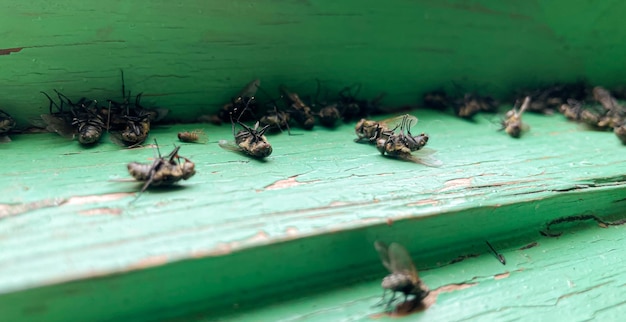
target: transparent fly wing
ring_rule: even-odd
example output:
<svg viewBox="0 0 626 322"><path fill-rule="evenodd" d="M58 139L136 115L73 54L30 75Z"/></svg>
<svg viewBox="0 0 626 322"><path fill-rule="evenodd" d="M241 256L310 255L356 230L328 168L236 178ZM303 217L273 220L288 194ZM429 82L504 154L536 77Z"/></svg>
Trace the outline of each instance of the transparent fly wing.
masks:
<svg viewBox="0 0 626 322"><path fill-rule="evenodd" d="M389 271L393 273L393 271L389 258L388 247L385 243L380 241L376 241L374 244L375 248L377 251L383 264Z"/></svg>
<svg viewBox="0 0 626 322"><path fill-rule="evenodd" d="M521 127L522 132L528 132L530 130L530 126L528 124L524 123L523 124L522 122Z"/></svg>
<svg viewBox="0 0 626 322"><path fill-rule="evenodd" d="M116 131L114 132L110 132L109 137L112 142L117 145L121 147L126 147L129 145L125 143L120 133Z"/></svg>
<svg viewBox="0 0 626 322"><path fill-rule="evenodd" d="M169 113L170 110L165 108L154 108L147 110L147 112L149 114L149 118L151 122L158 122L165 118Z"/></svg>
<svg viewBox="0 0 626 322"><path fill-rule="evenodd" d="M251 97L255 96L258 89L260 85L260 81L259 79L255 79L249 83L243 88L239 94L240 97Z"/></svg>
<svg viewBox="0 0 626 322"><path fill-rule="evenodd" d="M49 114L43 114L39 117L44 121L46 125L46 129L51 132L55 132L61 136L68 139L73 139L75 135L75 130L70 123L66 122L66 120L61 117L56 116Z"/></svg>
<svg viewBox="0 0 626 322"><path fill-rule="evenodd" d="M33 117L29 118L28 122L33 126L39 128L45 129L48 126L46 122L39 116L40 117Z"/></svg>
<svg viewBox="0 0 626 322"><path fill-rule="evenodd" d="M389 258L392 270L392 272L397 273L402 273L410 275L413 282L416 283L419 281L418 273L417 272L409 254L406 249L402 246L396 243L392 243L388 248Z"/></svg>
<svg viewBox="0 0 626 322"><path fill-rule="evenodd" d="M443 162L432 156L437 151L429 148L422 148L420 150L407 155L399 155L398 157L406 161L412 162L420 164L431 167L441 167L443 164Z"/></svg>
<svg viewBox="0 0 626 322"><path fill-rule="evenodd" d="M244 152L234 141L220 140L219 139L218 145L223 149L235 152L242 153Z"/></svg>
<svg viewBox="0 0 626 322"><path fill-rule="evenodd" d="M410 126L414 126L418 122L418 118L412 115L407 114L403 114L405 115L402 115L387 119L381 121L378 123L385 124L387 128L391 130L395 130L400 129L401 125L402 127L403 122L406 122L406 124L410 124ZM411 129L404 129L405 131Z"/></svg>

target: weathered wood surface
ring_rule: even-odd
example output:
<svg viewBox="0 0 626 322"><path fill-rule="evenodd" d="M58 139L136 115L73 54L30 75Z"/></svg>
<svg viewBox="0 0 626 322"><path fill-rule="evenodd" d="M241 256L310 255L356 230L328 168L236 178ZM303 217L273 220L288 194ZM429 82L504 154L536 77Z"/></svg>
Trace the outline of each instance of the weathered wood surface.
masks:
<svg viewBox="0 0 626 322"><path fill-rule="evenodd" d="M34 1L4 2L0 7L0 107L10 112L22 126L28 126L28 119L46 111L48 102L39 92L57 89L71 97L88 96L101 101L120 96L119 69L125 69L128 88L134 93L144 92L145 102L171 108L170 119L191 121L200 114L215 111L251 79L261 78L263 85L273 90L282 82L302 92L313 92L316 78L322 79L329 88L338 90L355 82L363 83L363 93L373 96L386 91L388 105L414 104L423 92L437 88L476 90L500 96L517 87L584 78L594 84L609 86L623 83L621 59L626 46L622 40L622 13L626 4L616 1L587 2L497 1L492 0L350 1L313 0L309 1L189 1L178 3L164 0L114 1Z"/></svg>
<svg viewBox="0 0 626 322"><path fill-rule="evenodd" d="M370 146L352 143L352 125L290 137L282 135L269 138L276 150L265 164L217 148L217 140L230 137L229 128L195 125L156 129L153 134L167 151L179 130L205 126L212 140L209 145L184 145L181 153L196 161L199 173L179 189L150 191L130 206L139 184L127 182L126 162L151 160L153 149L122 150L109 143L85 150L52 134L13 135L13 143L0 146L5 156L0 181L0 310L6 318L62 320L131 319L135 320L175 316L199 310L248 305L246 300L272 297L295 288L345 283L381 270L370 244L376 239L397 240L425 258L424 265L460 255L488 238L501 245L514 236L535 233L547 220L564 215L592 212L601 215L624 213L624 166L620 143L609 133L584 131L559 117L526 116L533 130L520 140L510 139L484 118L473 124L422 111L418 128L429 133L444 167L432 168L383 158ZM144 93L145 101L172 109L169 119L187 121L216 110L248 81L258 77L269 90L284 82L298 91L311 92L317 77L334 90L361 81L365 97L387 92L386 103L391 106L416 103L421 93L441 86L504 95L516 87L581 79L607 86L623 83L621 64L624 49L621 2L545 2L480 0L363 2L311 1L200 1L181 4L168 1L67 1L60 3L39 0L4 3L0 12L0 106L25 126L30 118L47 111L47 100L38 92L58 89L71 97L118 98L120 91L119 69L125 69L127 89ZM469 301L482 301L473 287L463 293L477 295ZM603 315L621 311L609 308ZM276 264L278 258L294 260ZM467 308L454 302L460 312Z"/></svg>
<svg viewBox="0 0 626 322"><path fill-rule="evenodd" d="M622 269L626 263L622 250L626 245L624 237L625 227L600 228L588 223L577 227L582 230L567 231L564 236L557 239L536 236L526 236L534 239L516 240L506 244L500 251L508 261L504 267L492 254L483 253L479 256L441 267L431 267L420 272L421 278L431 288L431 293L424 301L430 305L427 310L410 314L404 319L414 321L511 321L515 320L568 321L620 321L626 313L626 277ZM337 289L323 291L317 294L297 297L262 308L220 316L208 313L195 315L178 321L363 321L396 320L387 317L381 306L375 307L382 294L380 282L385 273L381 272L378 278ZM536 242L534 247L527 249L519 249ZM420 261L420 254L414 254L415 261Z"/></svg>
<svg viewBox="0 0 626 322"><path fill-rule="evenodd" d="M295 136L283 134L269 137L275 151L264 163L218 148L216 140L231 138L230 126L181 125L154 129L151 138L157 138L164 152L173 146L178 130L205 127L210 139L210 144L183 144L180 153L196 162L198 174L175 189L148 191L131 205L140 184L122 181L129 178L124 165L131 161L151 161L153 148L123 150L109 142L87 150L54 134L16 135L12 143L0 146L11 165L3 167L0 200L0 277L0 308L14 317L42 317L68 319L64 306L85 304L82 309L73 311L74 318L133 317L140 315L169 316L216 306L228 306L261 296L269 297L298 285L308 287L306 276L324 285L354 279L352 269L368 273L381 270L371 246L375 239L397 240L432 261L449 260L488 238L495 242L537 231L548 220L565 215L593 212L599 216L625 212L623 147L611 133L588 131L558 116L524 115L532 130L518 141L497 130L498 126L481 117L474 123L427 111L419 111L416 130L430 134L429 146L444 166L435 168L384 158L372 146L354 143L353 123L332 130L318 129ZM164 294L177 293L175 299Z"/></svg>

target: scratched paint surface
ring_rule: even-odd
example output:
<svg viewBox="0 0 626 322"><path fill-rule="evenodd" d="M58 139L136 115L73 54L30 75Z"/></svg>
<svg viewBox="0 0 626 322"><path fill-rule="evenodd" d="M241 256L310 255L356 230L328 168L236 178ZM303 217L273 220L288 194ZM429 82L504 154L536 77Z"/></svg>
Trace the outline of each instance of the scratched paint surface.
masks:
<svg viewBox="0 0 626 322"><path fill-rule="evenodd" d="M368 251L374 239L380 238L410 241L417 237L430 241L414 246L411 250L429 251L431 259L442 255L431 248L438 244L446 255L466 249L461 240L506 239L501 232L520 233L517 228L543 222L559 216L591 211L606 214L623 213L624 164L620 153L621 145L611 133L587 131L559 116L525 115L532 130L520 140L509 138L487 119L479 118L473 123L428 111L415 112L420 121L415 130L427 132L432 138L429 145L443 163L442 167L432 168L382 157L372 146L354 143L353 124L342 125L335 130L318 129L293 136L283 134L268 137L275 151L264 163L220 149L215 141L231 137L230 126L180 125L155 129L150 138L157 138L163 152L171 148L178 131L204 127L210 138L209 144L183 144L180 153L196 162L197 175L173 190L149 190L130 206L139 184L127 181L126 163L132 161L150 161L154 153L152 147L125 151L106 141L94 148L85 149L54 134L17 135L12 143L0 146L11 159L14 165L2 169L0 221L0 277L0 289L3 293L32 288L80 279L138 270L170 263L187 274L198 277L210 273L229 274L213 258L227 261L239 251L266 245L271 258L293 253L296 244L268 247L275 243L329 233L319 243L330 243L341 256L333 257L334 269L340 269L361 255L371 268L376 257ZM198 298L215 296L236 288L226 275L221 282L205 280L209 289L199 287L190 293ZM255 281L272 280L282 274L319 274L325 268L313 265L286 272ZM300 247L310 247L305 261L312 261L325 246L310 243L304 238ZM195 258L203 262L192 274L186 271L187 264L178 260ZM214 300L234 303L250 295L230 294ZM170 297L152 299L142 304L146 310L159 301L174 305ZM233 271L248 283L244 266ZM77 295L95 292L95 287L81 287ZM243 254L246 260L260 261L261 257ZM565 198L562 204L556 201L542 202L554 197ZM253 262L257 269L266 264L270 271L271 263ZM457 226L464 218L475 224ZM130 308L118 315L137 313ZM358 238L345 236L353 229ZM104 313L112 315L104 301ZM171 284L181 280L170 275ZM166 274L158 269L149 274ZM47 301L64 300L45 297Z"/></svg>
<svg viewBox="0 0 626 322"><path fill-rule="evenodd" d="M275 89L282 82L299 91L314 91L314 80L320 77L329 88L337 90L355 82L363 83L363 93L374 96L383 91L387 93L386 102L392 105L413 104L422 93L442 86L455 90L453 83L465 88L500 95L509 93L516 87L584 78L593 83L611 86L623 83L620 61L626 45L622 41L622 13L626 4L618 1L575 2L513 1L482 0L360 1L305 0L301 1L274 0L261 3L253 0L221 1L187 1L183 4L166 0L110 1L62 1L35 0L4 3L0 12L0 88L12 95L2 95L0 106L14 116L21 126L26 126L28 119L47 110L47 100L38 92L58 89L72 98L87 95L99 100L118 97L120 92L119 69L125 69L128 88L135 93L144 92L144 102L172 108L171 119L188 121L218 108L251 79L260 78L267 89ZM74 21L88 21L77 27Z"/></svg>
<svg viewBox="0 0 626 322"><path fill-rule="evenodd" d="M595 225L586 225L556 238L545 238L537 234L530 239L510 241L499 250L507 260L505 267L491 254L486 253L452 264L441 267L431 267L420 272L421 279L431 288L431 294L424 301L430 304L427 310L408 315L406 319L413 321L509 321L522 319L560 321L619 321L626 312L626 277L621 269L626 261L621 250L626 246L625 227L600 228ZM382 313L383 308L374 306L380 301L382 293L380 282L385 273L381 271L378 278L354 284L343 288L328 290L312 295L298 297L257 309L223 315L201 314L176 321L391 321L397 320ZM414 254L414 260L419 262L420 254ZM527 245L533 248L520 249Z"/></svg>
<svg viewBox="0 0 626 322"><path fill-rule="evenodd" d="M424 111L418 129L428 132L444 166L436 169L382 158L372 147L352 143L352 124L330 131L322 129L292 137L284 135L269 138L276 150L265 164L217 148L216 141L230 136L228 127L189 125L154 130L166 153L179 130L205 127L212 141L207 145L184 145L181 153L197 162L198 174L178 189L149 191L130 207L138 184L127 182L126 162L151 160L153 149L122 150L108 143L85 150L54 135L13 135L13 143L0 146L5 156L0 179L0 311L11 320L43 318L84 321L111 318L138 320L173 316L216 307L246 306L246 299L273 298L281 291L351 281L350 277L381 271L370 245L375 239L396 240L427 258L424 265L455 257L487 239L505 244L509 234L523 235L545 221L562 215L584 213L612 214L624 212L624 166L618 141L609 133L584 131L558 117L527 116L533 131L519 141L494 133L496 126L480 118L475 125ZM171 108L170 120L194 121L198 114L215 111L243 85L257 76L269 90L284 82L298 91L312 91L315 77L334 89L361 81L364 95L373 96L384 90L389 107L415 103L422 92L443 86L503 95L518 87L584 78L593 83L609 86L621 83L623 3L614 1L545 3L537 1L362 1L273 1L187 2L183 5L169 1L33 1L5 3L0 11L0 87L7 93L0 98L0 106L25 127L29 119L47 111L47 101L38 91L57 89L72 97L87 95L101 101L120 96L119 68L126 70L127 89L144 93L145 103ZM484 307L480 286L441 294L438 302L463 293L480 308ZM367 282L365 292L378 291L377 282ZM506 281L523 277L513 271ZM430 281L432 288L449 281ZM480 276L500 274L499 268ZM451 307L466 310L456 300ZM294 259L276 265L275 259ZM342 290L336 298L346 301Z"/></svg>

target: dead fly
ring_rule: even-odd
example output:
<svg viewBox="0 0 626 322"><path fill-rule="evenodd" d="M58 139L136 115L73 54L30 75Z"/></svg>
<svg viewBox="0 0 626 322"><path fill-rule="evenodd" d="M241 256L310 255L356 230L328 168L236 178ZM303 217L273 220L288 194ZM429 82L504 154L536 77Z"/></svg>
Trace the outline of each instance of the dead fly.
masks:
<svg viewBox="0 0 626 322"><path fill-rule="evenodd" d="M208 140L208 135L201 129L197 129L192 131L179 132L178 135L178 139L183 142L194 143L199 143L203 144L207 142Z"/></svg>
<svg viewBox="0 0 626 322"><path fill-rule="evenodd" d="M224 105L217 115L217 119L213 119L219 123L223 122L231 122L231 115L240 115L240 120L244 122L255 119L255 113L258 109L258 105L255 96L260 85L260 79L255 79L249 83L238 93L237 97L232 98L230 102ZM243 113L247 109L248 114Z"/></svg>
<svg viewBox="0 0 626 322"><path fill-rule="evenodd" d="M626 108L618 103L616 99L612 96L610 92L604 88L599 86L593 87L593 95L594 99L600 103L604 108L604 110L601 114L597 116L597 121L595 125L600 128L614 128L622 124L626 115Z"/></svg>
<svg viewBox="0 0 626 322"><path fill-rule="evenodd" d="M567 103L560 106L560 111L569 119L581 122L597 129L615 129L621 126L626 118L626 107L620 105L616 99L612 96L610 92L602 87L598 86L593 88L593 98L601 105L584 105L579 101L572 99L568 99Z"/></svg>
<svg viewBox="0 0 626 322"><path fill-rule="evenodd" d="M9 114L2 110L0 110L0 143L6 143L11 141L8 135L14 127L15 127L16 123L12 117Z"/></svg>
<svg viewBox="0 0 626 322"><path fill-rule="evenodd" d="M86 145L92 145L100 141L100 139L106 127L99 113L96 100L87 101L86 98L81 98L77 103L73 103L66 97L58 92L60 98L65 100L71 106L73 117L72 124L77 130L79 143Z"/></svg>
<svg viewBox="0 0 626 322"><path fill-rule="evenodd" d="M269 156L272 152L272 147L268 141L264 134L268 129L270 125L266 125L260 129L258 120L253 128L252 128L243 123L238 119L234 121L231 115L232 130L235 141L220 140L217 144L224 149L242 153L252 157L261 159ZM244 129L235 132L235 122ZM245 112L245 107L243 112Z"/></svg>
<svg viewBox="0 0 626 322"><path fill-rule="evenodd" d="M376 143L377 140L381 138L388 138L397 129L401 126L402 122L406 121L412 124L416 124L418 120L416 117L409 115L402 115L380 121L362 119L355 125L355 132L357 136L356 142L361 142Z"/></svg>
<svg viewBox="0 0 626 322"><path fill-rule="evenodd" d="M337 107L337 104L333 104L322 107L317 114L319 118L321 125L326 127L331 128L335 127L337 123L342 117L341 113Z"/></svg>
<svg viewBox="0 0 626 322"><path fill-rule="evenodd" d="M530 128L526 124L522 122L522 115L527 108L530 104L530 96L527 96L524 100L520 109L518 111L515 107L511 110L507 112L504 119L501 124L502 126L500 130L503 130L513 138L519 138L524 130L525 132Z"/></svg>
<svg viewBox="0 0 626 322"><path fill-rule="evenodd" d="M414 136L410 131L414 117L405 115L398 131L393 130L388 137L381 137L376 140L376 147L381 154L390 157L421 164L428 166L435 167L441 166L442 162L429 156L436 151L428 149L423 150L429 139L428 135L424 133ZM411 152L420 151L419 155L415 155Z"/></svg>
<svg viewBox="0 0 626 322"><path fill-rule="evenodd" d="M293 118L303 129L310 130L314 127L315 123L315 119L314 114L310 106L304 103L297 93L291 92L284 86L280 86L280 90L287 105L289 109L289 112Z"/></svg>
<svg viewBox="0 0 626 322"><path fill-rule="evenodd" d="M497 102L493 98L489 97L483 97L470 93L466 93L464 97L455 101L453 105L456 115L462 118L470 119L474 117L478 112L489 112L493 113L497 112Z"/></svg>
<svg viewBox="0 0 626 322"><path fill-rule="evenodd" d="M425 284L420 280L416 269L411 259L409 254L405 248L397 243L393 243L388 246L384 242L376 241L374 245L378 253L383 264L390 274L383 278L381 286L384 288L383 296L380 303L385 303L385 297L388 289L392 292L392 296L390 300L386 302L386 310L389 310L390 305L396 300L396 293L400 293L404 294L404 302L406 302L410 294L414 296L412 309L416 307L429 293L429 291Z"/></svg>
<svg viewBox="0 0 626 322"><path fill-rule="evenodd" d="M559 107L559 110L567 119L575 121L580 121L581 119L581 113L583 109L582 106L582 102L579 101L575 99L567 99L567 103L563 104Z"/></svg>
<svg viewBox="0 0 626 322"><path fill-rule="evenodd" d="M316 78L317 88L315 98L313 99L313 103L315 107L319 107L318 113L315 113L318 117L321 125L328 128L334 128L340 119L341 121L342 115L338 107L338 103L334 103L320 102L319 99L320 93L322 88L320 80Z"/></svg>
<svg viewBox="0 0 626 322"><path fill-rule="evenodd" d="M121 146L132 148L141 145L148 137L150 130L150 118L149 114L145 114L140 112L133 115L122 115L120 118L126 122L119 128L110 130L110 137L113 142Z"/></svg>
<svg viewBox="0 0 626 322"><path fill-rule="evenodd" d="M259 123L261 127L269 126L268 131L283 131L285 128L290 136L291 134L289 124L291 118L290 117L289 113L279 110L277 106L274 105L273 109L268 110L259 120Z"/></svg>
<svg viewBox="0 0 626 322"><path fill-rule="evenodd" d="M111 135L110 137L113 142L119 145L131 148L141 145L147 138L149 134L151 125L151 120L159 115L167 114L166 112L158 110L151 111L142 107L140 103L142 93L136 95L134 104L130 102L131 92L126 93L123 70L121 74L122 82L122 97L123 99L121 103L109 99L109 106L106 113L107 125Z"/></svg>
<svg viewBox="0 0 626 322"><path fill-rule="evenodd" d="M188 159L177 154L181 146L176 146L172 152L165 157L161 156L156 139L155 141L158 157L150 164L132 162L127 165L129 173L135 180L145 182L137 197L138 198L149 186L166 186L171 185L181 180L186 180L192 177L195 173L195 164ZM185 161L183 163L179 162L181 158Z"/></svg>
<svg viewBox="0 0 626 322"><path fill-rule="evenodd" d="M568 99L581 100L587 96L587 85L583 82L575 82L577 83L559 84L555 84L547 86L531 91L522 91L522 94L518 96L520 100L526 96L531 96L531 102L527 110L527 111L547 114L552 114L554 110L558 110L562 105L566 103Z"/></svg>
<svg viewBox="0 0 626 322"><path fill-rule="evenodd" d="M450 104L449 99L445 91L441 90L436 90L429 92L425 93L422 97L423 105L428 108L443 111L447 109Z"/></svg>
<svg viewBox="0 0 626 322"><path fill-rule="evenodd" d="M350 121L368 116L379 111L380 104L386 93L382 93L378 96L370 101L366 99L356 99L361 89L361 84L354 84L356 85L346 87L339 92L338 108L342 115L344 121Z"/></svg>

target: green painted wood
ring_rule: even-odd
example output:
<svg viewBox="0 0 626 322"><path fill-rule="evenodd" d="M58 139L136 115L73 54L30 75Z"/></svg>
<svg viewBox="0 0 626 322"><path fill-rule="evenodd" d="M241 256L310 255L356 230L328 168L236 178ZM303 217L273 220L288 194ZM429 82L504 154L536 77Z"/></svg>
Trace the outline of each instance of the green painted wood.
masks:
<svg viewBox="0 0 626 322"><path fill-rule="evenodd" d="M622 40L621 17L625 4L617 1L587 2L496 1L492 0L402 1L278 1L187 1L183 3L162 0L118 1L65 1L57 3L43 0L3 3L0 12L0 87L3 91L0 106L14 115L21 126L27 126L29 118L47 111L47 100L39 92L57 89L72 97L90 96L101 101L120 96L119 69L125 69L128 88L135 93L144 92L145 102L171 108L170 119L189 121L201 114L215 111L251 79L261 78L264 86L272 89L282 82L299 91L314 92L315 77L336 90L355 82L363 83L363 92L373 97L384 91L388 93L385 103L392 106L416 103L422 92L440 87L454 89L453 82L465 88L501 96L508 94L516 87L585 78L594 84L609 86L622 83L622 54L626 48Z"/></svg>
<svg viewBox="0 0 626 322"><path fill-rule="evenodd" d="M199 174L176 189L151 191L129 206L139 185L127 181L126 162L151 160L153 149L122 150L109 143L86 150L53 134L13 135L13 143L0 145L6 158L0 173L0 309L6 320L151 320L186 316L190 319L319 319L322 315L366 319L377 312L368 306L380 292L378 284L383 270L371 246L375 239L396 240L410 248L431 287L478 278L480 286L445 294L423 317L435 319L475 318L512 319L531 308L538 315L572 302L572 315L610 319L624 312L615 300L623 297L620 275L605 284L597 279L584 280L589 270L612 277L609 267L624 264L615 251L595 256L607 242L595 239L588 246L586 232L569 239L549 240L528 251L538 262L511 261L533 275L512 271L507 279L490 281L503 267L486 253L485 238L504 250L510 262L518 244L529 242L546 221L564 215L591 213L607 216L624 213L624 167L620 143L609 133L585 131L559 117L525 115L533 130L519 141L495 132L497 126L481 118L474 124L427 111L418 113L420 130L427 131L444 167L432 168L382 158L372 147L353 143L353 123L333 130L316 129L301 136L271 136L276 152L264 164L217 148L216 141L230 137L230 128L191 124L154 129L153 134L166 151L180 129L205 128L212 140L208 145L184 145L181 152L196 162ZM475 0L363 2L303 1L201 1L178 3L167 1L66 1L60 4L40 0L2 4L0 12L0 106L25 126L29 119L47 111L47 100L38 92L58 89L71 97L118 98L120 90L119 69L125 69L128 90L145 93L145 102L171 108L170 120L193 121L199 114L213 112L250 80L259 77L270 90L282 82L303 93L313 90L315 77L334 89L360 81L367 97L385 91L389 107L416 103L423 91L455 85L503 97L518 87L582 79L608 86L623 83L622 2L560 2ZM584 262L589 267L572 273L572 280L580 289L556 278L586 255L599 260ZM612 247L619 249L621 227L602 231ZM461 254L483 254L460 264L438 267ZM284 307L274 302L304 296ZM535 252L545 250L564 255L552 257ZM589 308L589 297L605 301Z"/></svg>
<svg viewBox="0 0 626 322"><path fill-rule="evenodd" d="M12 319L57 320L157 319L210 310L214 312L233 307L249 308L292 296L293 289L312 291L378 277L382 269L371 244L377 239L398 241L423 258L419 267L431 267L467 253L486 253L485 238L497 245L506 245L507 240L536 234L548 220L566 215L592 212L600 216L621 214L625 211L624 163L619 151L621 144L611 133L588 131L560 116L524 115L532 130L517 141L504 134L488 118L479 118L473 123L430 111L418 111L418 129L431 135L430 146L444 165L438 169L382 157L372 146L354 143L353 123L332 130L318 129L295 136L277 135L268 137L275 150L265 163L220 149L215 141L231 137L229 126L179 125L154 129L150 138L157 138L164 151L176 141L176 132L204 126L210 138L209 144L183 144L180 153L196 162L198 174L177 189L149 191L129 205L140 185L127 181L126 162L151 160L154 152L151 148L124 150L108 142L87 150L54 134L16 135L12 143L0 145L11 156L12 166L3 168L0 203L0 276L12 276L0 279L0 310Z"/></svg>
<svg viewBox="0 0 626 322"><path fill-rule="evenodd" d="M411 314L403 320L420 321L498 321L519 319L561 321L620 321L626 312L626 290L624 286L626 278L620 268L624 266L624 227L615 227L604 229L589 224L576 227L557 239L542 237L537 234L530 239L518 239L502 245L500 250L508 261L506 266L501 265L492 254L485 254L450 265L430 267L419 272L423 281L438 295L434 304L425 311ZM252 310L239 310L229 314L219 315L207 313L190 316L175 321L392 321L397 320L383 315L381 307L372 307L378 303L382 292L380 281L385 273L381 269L377 277L343 287L297 297ZM463 284L465 289L437 292ZM519 249L534 241L538 245L526 250ZM418 252L414 257L418 262L421 257Z"/></svg>

